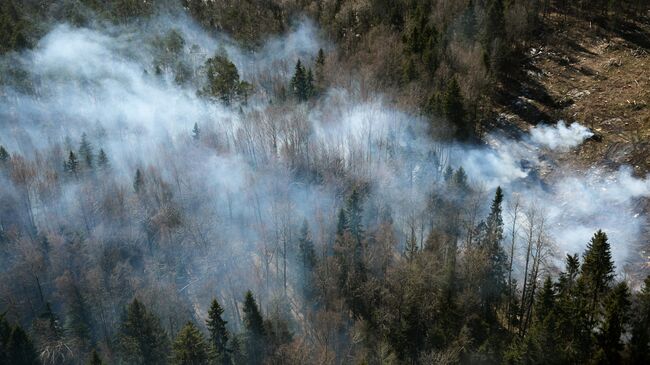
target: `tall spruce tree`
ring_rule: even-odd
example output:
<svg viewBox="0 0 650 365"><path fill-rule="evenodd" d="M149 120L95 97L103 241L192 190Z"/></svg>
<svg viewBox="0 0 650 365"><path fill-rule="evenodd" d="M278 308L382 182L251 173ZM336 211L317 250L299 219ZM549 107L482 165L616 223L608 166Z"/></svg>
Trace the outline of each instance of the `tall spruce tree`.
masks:
<svg viewBox="0 0 650 365"><path fill-rule="evenodd" d="M265 340L266 334L262 315L255 299L251 291L246 291L243 309L243 317L245 332L245 351L247 364L252 365L259 365L264 362L266 351L266 345Z"/></svg>
<svg viewBox="0 0 650 365"><path fill-rule="evenodd" d="M69 153L68 160L64 163L65 171L71 174L76 176L79 168L79 162L76 155L75 156L74 152L70 151Z"/></svg>
<svg viewBox="0 0 650 365"><path fill-rule="evenodd" d="M133 187L135 192L139 194L143 190L144 182L144 177L140 169L137 169L136 172L133 183Z"/></svg>
<svg viewBox="0 0 650 365"><path fill-rule="evenodd" d="M452 78L447 85L443 98L443 103L442 107L444 115L447 120L456 130L456 137L461 140L467 140L474 134L473 126L468 121L466 115L460 88L456 78Z"/></svg>
<svg viewBox="0 0 650 365"><path fill-rule="evenodd" d="M80 145L79 150L79 156L84 163L84 167L90 169L93 167L94 157L92 145L89 141L86 133L82 133Z"/></svg>
<svg viewBox="0 0 650 365"><path fill-rule="evenodd" d="M198 125L198 123L195 123L193 128L192 131L192 138L195 140L199 140L200 138L201 131Z"/></svg>
<svg viewBox="0 0 650 365"><path fill-rule="evenodd" d="M7 365L36 365L41 364L35 347L25 331L20 326L16 325L10 330L6 339L1 343L3 348L0 349L0 353L4 353L4 355L0 355L0 359L5 358Z"/></svg>
<svg viewBox="0 0 650 365"><path fill-rule="evenodd" d="M153 313L149 312L141 302L135 298L126 308L123 314L118 335L118 342L120 355L127 363L131 363L145 365L155 365L167 363L169 347L169 340L166 333L160 324L159 320Z"/></svg>
<svg viewBox="0 0 650 365"><path fill-rule="evenodd" d="M105 152L101 147L98 154L97 163L97 165L100 170L106 170L110 168L110 162Z"/></svg>
<svg viewBox="0 0 650 365"><path fill-rule="evenodd" d="M603 322L597 336L600 349L595 356L602 358L603 354L607 364L621 364L621 358L620 354L623 349L623 344L620 339L626 330L626 327L629 321L630 297L630 293L627 284L623 281L615 286L611 291L605 300Z"/></svg>
<svg viewBox="0 0 650 365"><path fill-rule="evenodd" d="M644 285L638 295L638 302L634 312L636 316L633 321L632 332L629 346L630 358L632 364L650 364L650 275L644 280Z"/></svg>
<svg viewBox="0 0 650 365"><path fill-rule="evenodd" d="M310 95L310 91L313 87L310 80L307 72L302 64L300 60L298 60L295 69L294 74L291 80L290 87L294 96L295 96L299 102L307 101Z"/></svg>
<svg viewBox="0 0 650 365"><path fill-rule="evenodd" d="M212 356L217 364L225 365L229 365L231 362L229 351L227 347L229 335L226 326L227 322L222 317L224 311L216 299L213 299L208 313L208 317L206 324L209 331L209 341L212 348Z"/></svg>
<svg viewBox="0 0 650 365"><path fill-rule="evenodd" d="M205 341L204 337L198 329L192 322L188 322L179 332L173 344L172 364L177 365L205 365L209 364L209 348Z"/></svg>
<svg viewBox="0 0 650 365"><path fill-rule="evenodd" d="M7 151L4 147L5 146L0 145L0 164L2 164L8 161L10 157L9 153Z"/></svg>
<svg viewBox="0 0 650 365"><path fill-rule="evenodd" d="M606 233L599 230L593 236L583 256L583 261L580 278L584 283L590 303L589 309L590 311L590 318L593 320L596 315L601 297L607 292L614 277L614 270L615 268L611 253L611 248Z"/></svg>

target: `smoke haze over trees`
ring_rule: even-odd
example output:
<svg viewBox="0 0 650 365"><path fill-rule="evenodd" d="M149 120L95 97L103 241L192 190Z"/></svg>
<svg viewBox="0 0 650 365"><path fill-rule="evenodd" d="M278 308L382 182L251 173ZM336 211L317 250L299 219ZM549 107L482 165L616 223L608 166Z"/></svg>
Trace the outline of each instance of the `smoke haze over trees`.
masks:
<svg viewBox="0 0 650 365"><path fill-rule="evenodd" d="M233 364L632 363L642 363L649 352L650 282L638 259L648 219L637 207L638 199L650 197L650 177L637 176L626 165L612 171L595 167L583 173L562 170L555 157L593 138L595 133L578 122L541 124L515 137L486 127L491 116L487 101L535 32L549 2L508 1L324 1L320 2L194 1L59 1L42 10L35 2L11 0L0 6L0 364ZM606 13L617 19L633 12L632 5Z"/></svg>

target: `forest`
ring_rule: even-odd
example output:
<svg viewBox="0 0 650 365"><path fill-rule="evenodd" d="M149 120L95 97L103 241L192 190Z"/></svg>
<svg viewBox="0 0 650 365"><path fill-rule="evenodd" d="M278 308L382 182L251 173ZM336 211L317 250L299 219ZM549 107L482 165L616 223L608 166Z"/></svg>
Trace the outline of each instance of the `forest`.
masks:
<svg viewBox="0 0 650 365"><path fill-rule="evenodd" d="M586 169L570 164L584 150L610 137L589 122L561 113L549 115L515 103L525 128L503 117L510 96L531 71L524 68L541 42L580 23L597 32L618 32L636 46L634 57L647 61L650 43L650 2L643 0L170 0L3 0L0 4L0 365L119 364L247 365L284 364L650 364L650 175L643 162L633 164L592 162ZM641 114L648 110L645 95L628 108ZM632 154L649 157L648 142L638 141ZM650 77L640 71L637 84ZM548 103L564 108L563 100Z"/></svg>

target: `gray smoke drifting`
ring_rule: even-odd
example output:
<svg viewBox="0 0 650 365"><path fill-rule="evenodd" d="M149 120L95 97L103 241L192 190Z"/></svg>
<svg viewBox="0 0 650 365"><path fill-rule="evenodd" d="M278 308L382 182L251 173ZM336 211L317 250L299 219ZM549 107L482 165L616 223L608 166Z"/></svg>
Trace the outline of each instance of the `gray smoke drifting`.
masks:
<svg viewBox="0 0 650 365"><path fill-rule="evenodd" d="M519 142L489 135L487 146L448 145L430 139L427 121L394 108L379 95L361 98L355 91L335 86L324 92L315 104L273 104L268 101L278 85L287 85L297 58L311 65L319 48L329 48L312 24L303 21L285 36L269 40L264 48L253 53L239 49L225 37L215 40L185 18L162 18L144 26L82 29L60 24L41 40L34 50L10 56L34 86L31 90L19 86L20 80L2 86L0 101L0 143L10 151L34 160L38 171L29 191L36 226L56 242L62 227L85 230L89 242L132 242L145 247L155 234L161 247L152 260L143 263L146 269L129 274L135 294L148 290L147 281L187 293L205 304L216 288L222 296L240 296L243 287L262 293L274 292L268 277L279 274L278 260L287 254L284 244L294 242L302 219L308 219L315 243L323 248L333 240L336 213L347 196L350 181L368 184L370 193L365 205L367 215L390 211L401 240L415 224L425 238L429 228L427 210L430 194L444 190L443 174L447 166L465 168L473 185L486 190L485 207L495 187L503 187L509 200L518 195L528 206L534 203L546 212L548 232L559 252L581 252L597 228L610 234L618 269L633 256L647 218L634 212L634 200L650 196L650 180L633 177L628 168L611 175L596 169L581 175L566 174L552 181L542 182L539 171L556 167L545 155L548 149L564 150L577 146L592 134L579 124L535 128ZM206 77L201 65L216 52L225 52L255 89L247 105L227 107L196 96ZM111 161L114 178L90 180L64 178L60 168L69 150L77 151L82 133L87 134L96 151L103 147ZM136 169L142 169L149 185L146 197L138 201L133 196L132 180ZM173 53L167 45L171 29L181 36L183 43ZM7 196L20 189L5 178L1 188ZM195 123L201 128L200 141L194 141L190 134ZM175 268L177 277L167 277L167 267Z"/></svg>

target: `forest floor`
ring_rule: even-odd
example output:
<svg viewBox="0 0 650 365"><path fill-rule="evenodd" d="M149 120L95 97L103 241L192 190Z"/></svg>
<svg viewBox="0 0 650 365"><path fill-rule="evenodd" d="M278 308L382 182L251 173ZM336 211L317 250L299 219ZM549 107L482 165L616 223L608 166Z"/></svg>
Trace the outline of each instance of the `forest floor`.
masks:
<svg viewBox="0 0 650 365"><path fill-rule="evenodd" d="M650 171L650 18L634 23L600 24L552 13L544 21L546 36L544 40L530 45L527 59L522 68L503 84L497 100L497 110L500 115L500 126L507 127L509 134L524 131L541 122L554 123L562 119L568 123L577 122L590 128L596 135L569 152L553 153L552 158L563 168L550 172L548 179L564 175L567 171L582 173L594 168L604 172L617 170L624 165L631 166L635 175L644 178ZM650 269L650 223L647 223L645 244L640 249L642 262ZM639 199L635 211L650 217L650 198Z"/></svg>
<svg viewBox="0 0 650 365"><path fill-rule="evenodd" d="M540 122L554 123L561 119L569 123L576 121L591 128L596 136L573 151L560 157L578 169L585 169L595 165L616 169L623 164L632 166L636 175L643 176L650 172L650 21L606 26L557 14L550 14L545 22L548 36L542 44L533 44L529 49L527 61L520 72L503 86L497 109L503 118L523 131Z"/></svg>

